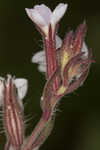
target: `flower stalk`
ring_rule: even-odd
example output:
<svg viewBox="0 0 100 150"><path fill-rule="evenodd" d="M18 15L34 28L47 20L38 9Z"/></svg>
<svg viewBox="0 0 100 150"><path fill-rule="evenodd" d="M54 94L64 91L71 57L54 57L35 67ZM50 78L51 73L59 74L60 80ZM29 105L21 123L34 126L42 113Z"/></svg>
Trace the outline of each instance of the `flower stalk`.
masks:
<svg viewBox="0 0 100 150"><path fill-rule="evenodd" d="M36 141L40 141L38 140L41 139L41 143L43 143L43 139L40 138L43 134L44 129L47 125L49 121L52 117L53 116L57 106L62 97L66 94L68 94L72 92L82 85L88 74L89 67L90 65L93 61L91 57L90 56L90 52L86 45L84 41L84 37L86 32L86 24L84 23L79 26L75 35L71 30L66 36L60 48L56 50L56 34L58 23L58 21L56 22L55 20L60 20L61 16L60 17L55 13L58 18L56 19L50 19L55 16L53 13L52 16L46 14L47 13L49 8L43 5L39 5L31 9L26 9L26 11L28 15L35 24L40 28L40 33L41 31L44 41L45 52L46 70L47 78L47 82L44 88L41 102L41 106L43 113L39 123L38 124L32 134L27 141L25 147L25 148L27 148L22 150L28 150L30 146L31 147L33 141L33 147L36 146L36 142ZM41 21L36 21L36 19L33 15L37 14L41 16L38 16L46 22L47 21L46 19L48 15L48 21L49 23L43 25ZM58 13L58 15L61 11L60 10L60 6L64 6L62 7L64 10L62 14L64 14L66 9L64 4L59 4L54 11ZM46 7L44 11L45 15L42 15L43 12L42 7ZM43 63L40 57L39 59L41 63ZM37 146L40 147L39 143L37 142ZM35 59L39 55L37 53ZM37 60L33 59L37 62L39 61Z"/></svg>
<svg viewBox="0 0 100 150"><path fill-rule="evenodd" d="M40 67L42 66L42 71L46 72L46 77L47 81L44 87L43 92L40 103L41 104L42 114L40 120L28 138L25 137L24 130L23 112L24 110L22 100L26 94L27 90L27 79L15 79L8 75L8 79L0 78L3 81L0 81L0 104L3 109L3 116L4 124L7 140L5 150L38 150L45 141L50 134L54 126L56 109L63 96L72 92L82 85L86 78L88 74L91 63L95 61L92 60L92 55L90 50L87 46L84 39L86 32L86 24L85 22L79 25L75 34L73 31L69 31L66 35L63 41L58 37L57 33L57 29L59 22L67 9L67 4L60 3L54 10L53 12L46 6L44 4L40 5L36 5L33 9L25 9L28 16L35 24L39 30L42 36L44 44L44 51L37 53L32 60L36 63L39 63Z"/></svg>

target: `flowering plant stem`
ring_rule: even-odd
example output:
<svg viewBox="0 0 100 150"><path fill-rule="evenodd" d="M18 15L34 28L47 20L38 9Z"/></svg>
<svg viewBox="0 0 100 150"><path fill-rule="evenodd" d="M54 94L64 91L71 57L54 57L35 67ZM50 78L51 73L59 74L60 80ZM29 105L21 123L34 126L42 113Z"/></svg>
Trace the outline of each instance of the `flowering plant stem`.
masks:
<svg viewBox="0 0 100 150"><path fill-rule="evenodd" d="M30 137L28 139L26 144L25 144L24 148L21 149L24 150L30 150L35 148L35 144L34 144L37 139L41 133L42 131L45 127L48 121L49 120L44 120L43 115L40 120L36 126Z"/></svg>
<svg viewBox="0 0 100 150"><path fill-rule="evenodd" d="M31 135L26 139L24 131L23 108L23 104L21 100L23 99L26 93L27 89L27 80L23 79L15 79L8 75L8 79L6 80L1 77L2 81L0 83L0 98L3 102L0 101L0 103L3 109L3 114L4 124L7 140L6 147L5 145L5 150L38 150L45 141L50 134L53 128L55 117L56 108L60 101L63 96L72 92L82 85L86 78L87 77L90 65L93 62L91 52L87 47L85 43L84 38L86 31L86 24L84 23L79 26L75 35L72 31L66 34L65 38L59 48L57 48L56 34L58 23L64 14L67 8L67 4L62 3L57 6L53 12L49 8L43 4L41 5L37 5L32 9L26 9L27 14L31 19L37 26L43 37L44 42L45 54L42 50L42 55L44 55L45 60L41 59L40 54L36 58L36 63L38 58L42 64L46 64L46 77L47 81L44 87L43 93L40 102L42 111L42 115L34 130L32 131ZM23 87L19 88L23 85Z"/></svg>

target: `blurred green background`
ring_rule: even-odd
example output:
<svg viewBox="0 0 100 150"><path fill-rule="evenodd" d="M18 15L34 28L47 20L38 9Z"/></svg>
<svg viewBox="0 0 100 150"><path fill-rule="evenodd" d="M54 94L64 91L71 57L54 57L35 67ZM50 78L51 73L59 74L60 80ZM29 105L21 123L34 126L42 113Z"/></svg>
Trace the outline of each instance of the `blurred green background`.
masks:
<svg viewBox="0 0 100 150"><path fill-rule="evenodd" d="M37 65L31 63L31 59L32 55L43 48L41 36L30 19L27 16L25 12L25 8L32 8L34 5L43 3L49 6L53 10L57 4L61 2L68 3L69 7L67 12L63 18L60 23L60 27L58 33L63 38L66 32L71 29L75 30L77 26L85 20L86 20L88 29L86 39L87 44L89 48L92 48L93 55L96 63L92 65L87 79L83 86L73 93L64 97L61 103L59 108L60 112L57 112L55 125L52 134L41 148L41 150L89 150L100 150L100 86L100 37L100 5L98 0L93 1L87 0L54 0L6 0L0 0L0 76L6 77L6 74L11 74L16 76L17 78L22 77L29 79L29 88L28 93L24 101L25 105L25 114L26 118L30 119L26 126L26 135L29 135L41 116L40 101L40 97L42 94L43 87L45 83L45 76L37 71ZM4 150L5 139L5 135L0 133L0 150ZM1 129L2 132L2 125L0 123ZM28 113L31 116L27 117Z"/></svg>

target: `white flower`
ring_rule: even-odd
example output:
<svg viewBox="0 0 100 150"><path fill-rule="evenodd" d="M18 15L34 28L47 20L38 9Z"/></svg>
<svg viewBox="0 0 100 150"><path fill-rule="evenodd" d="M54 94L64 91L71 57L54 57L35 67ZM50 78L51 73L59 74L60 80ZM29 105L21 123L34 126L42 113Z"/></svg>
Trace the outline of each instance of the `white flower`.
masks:
<svg viewBox="0 0 100 150"><path fill-rule="evenodd" d="M17 90L17 92L18 100L22 100L25 96L27 92L28 88L28 81L26 79L22 78L14 79L12 78L13 83L14 83ZM3 103L4 93L3 91L4 91L3 81L5 81L5 79L1 77L0 78L0 107ZM8 75L8 80L7 78L6 85L10 84L9 83L9 79L11 79L11 75Z"/></svg>
<svg viewBox="0 0 100 150"><path fill-rule="evenodd" d="M38 70L41 72L46 72L46 62L45 51L43 50L38 52L32 57L32 63L36 63L40 65L38 65ZM62 39L58 36L56 34L56 49L60 48L62 44ZM81 51L84 52L85 52L84 57L88 57L88 50L87 46L85 42L83 42L83 45Z"/></svg>
<svg viewBox="0 0 100 150"><path fill-rule="evenodd" d="M49 26L51 23L52 31L54 31L56 25L60 20L63 16L66 10L68 5L66 4L61 3L54 9L53 13L46 5L42 4L41 5L37 5L32 9L25 8L27 9L25 9L27 13L27 14L32 21L44 32L47 37L48 35Z"/></svg>

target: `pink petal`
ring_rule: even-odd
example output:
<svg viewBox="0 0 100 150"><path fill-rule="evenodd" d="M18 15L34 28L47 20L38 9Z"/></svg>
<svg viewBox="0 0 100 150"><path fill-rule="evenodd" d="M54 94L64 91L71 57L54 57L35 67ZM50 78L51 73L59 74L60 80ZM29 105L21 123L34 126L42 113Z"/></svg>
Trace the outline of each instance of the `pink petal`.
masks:
<svg viewBox="0 0 100 150"><path fill-rule="evenodd" d="M47 25L44 18L42 17L40 13L37 13L39 12L34 9L30 9L26 8L25 11L26 9L27 14L31 20L39 26L43 26Z"/></svg>
<svg viewBox="0 0 100 150"><path fill-rule="evenodd" d="M55 9L53 12L51 19L51 23L53 24L57 24L58 22L63 16L66 10L68 5L66 4L60 3Z"/></svg>
<svg viewBox="0 0 100 150"><path fill-rule="evenodd" d="M42 16L40 17L43 17L46 23L49 24L50 23L50 19L52 14L51 10L45 5L43 4L41 5L37 5L33 8Z"/></svg>

